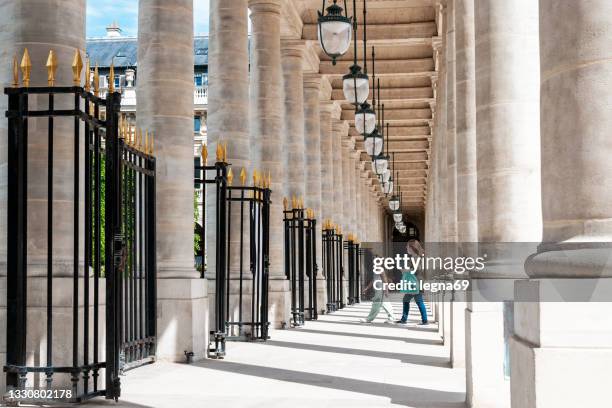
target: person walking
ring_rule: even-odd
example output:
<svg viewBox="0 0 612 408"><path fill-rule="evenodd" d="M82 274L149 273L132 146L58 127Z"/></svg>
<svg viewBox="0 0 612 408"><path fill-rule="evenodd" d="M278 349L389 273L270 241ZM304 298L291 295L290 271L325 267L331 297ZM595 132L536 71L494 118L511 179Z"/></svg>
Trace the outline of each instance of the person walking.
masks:
<svg viewBox="0 0 612 408"><path fill-rule="evenodd" d="M421 317L421 321L420 325L427 325L428 321L427 312L423 297L422 291L417 288L416 291L408 291L403 298L403 310L401 319L396 322L400 324L406 324L408 320L410 305L410 301L414 299L419 309ZM419 257L424 255L424 250L420 242L415 239L410 239L407 245L407 252L412 257ZM420 270L416 270L412 271L406 272L412 274L417 278L413 280L418 284L422 278L422 274Z"/></svg>
<svg viewBox="0 0 612 408"><path fill-rule="evenodd" d="M384 310L387 316L385 323L393 324L394 322L393 308L391 303L386 298L388 295L388 288L383 287L383 283L390 283L385 271L380 274L376 274L374 278L363 291L364 295L370 288L374 288L374 295L369 315L364 319L360 319L360 323L371 323L376 318L382 308Z"/></svg>

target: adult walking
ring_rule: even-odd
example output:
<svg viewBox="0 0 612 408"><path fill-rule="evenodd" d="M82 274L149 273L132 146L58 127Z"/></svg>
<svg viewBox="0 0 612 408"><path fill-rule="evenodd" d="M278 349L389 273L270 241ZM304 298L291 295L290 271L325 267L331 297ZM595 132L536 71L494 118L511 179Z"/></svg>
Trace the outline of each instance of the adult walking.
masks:
<svg viewBox="0 0 612 408"><path fill-rule="evenodd" d="M419 290L418 293L406 293L403 298L403 309L402 318L396 322L402 324L406 324L408 320L410 305L410 301L414 299L419 309L421 317L421 321L420 325L427 325L428 323L427 310L424 302L422 290ZM420 242L415 239L408 240L407 249L408 254L412 257L419 257L425 254L424 250ZM422 279L422 270L415 270L407 272L415 275L417 283Z"/></svg>

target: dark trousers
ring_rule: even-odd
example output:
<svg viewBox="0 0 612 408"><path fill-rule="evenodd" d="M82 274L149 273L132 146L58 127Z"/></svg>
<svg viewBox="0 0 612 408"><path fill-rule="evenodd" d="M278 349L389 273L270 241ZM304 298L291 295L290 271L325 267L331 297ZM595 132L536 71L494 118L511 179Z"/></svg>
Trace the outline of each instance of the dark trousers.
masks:
<svg viewBox="0 0 612 408"><path fill-rule="evenodd" d="M410 304L411 299L414 298L420 312L422 321L424 323L428 323L426 307L421 293L415 295L411 294L405 294L403 300L403 311L401 321L404 322L408 320Z"/></svg>

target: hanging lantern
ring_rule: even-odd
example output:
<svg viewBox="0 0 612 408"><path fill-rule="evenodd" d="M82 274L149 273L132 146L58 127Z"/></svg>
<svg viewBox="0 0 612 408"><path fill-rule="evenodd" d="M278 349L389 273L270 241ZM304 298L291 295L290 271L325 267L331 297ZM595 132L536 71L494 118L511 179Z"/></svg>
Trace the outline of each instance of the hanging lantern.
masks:
<svg viewBox="0 0 612 408"><path fill-rule="evenodd" d="M383 172L381 176L381 181L384 183L388 183L391 178L391 171L389 168Z"/></svg>
<svg viewBox="0 0 612 408"><path fill-rule="evenodd" d="M388 160L386 156L376 156L372 161L372 170L375 174L380 175L382 175L388 168Z"/></svg>
<svg viewBox="0 0 612 408"><path fill-rule="evenodd" d="M363 135L368 135L373 133L376 127L376 116L374 111L367 102L362 104L355 114L355 127L358 132Z"/></svg>
<svg viewBox="0 0 612 408"><path fill-rule="evenodd" d="M397 230L402 234L405 234L406 232L406 227L407 226L403 225Z"/></svg>
<svg viewBox="0 0 612 408"><path fill-rule="evenodd" d="M396 223L402 222L403 218L403 214L402 213L398 211L393 213L393 218Z"/></svg>
<svg viewBox="0 0 612 408"><path fill-rule="evenodd" d="M393 190L394 184L392 180L389 181L384 183L383 182L382 187L383 192L385 195L389 195L393 193Z"/></svg>
<svg viewBox="0 0 612 408"><path fill-rule="evenodd" d="M389 201L389 206L390 210L394 211L398 210L400 206L400 202L399 197L394 195L394 196L391 197Z"/></svg>
<svg viewBox="0 0 612 408"><path fill-rule="evenodd" d="M337 5L337 0L333 0L333 4L325 9L325 0L323 3L323 10L318 11L318 35L319 43L324 52L332 59L332 64L336 66L336 59L346 53L350 46L352 35L352 24L350 18L343 14L343 8ZM327 15L323 14L326 9Z"/></svg>
<svg viewBox="0 0 612 408"><path fill-rule="evenodd" d="M376 129L369 135L365 135L364 145L366 152L369 156L379 156L383 149L383 139L378 133Z"/></svg>
<svg viewBox="0 0 612 408"><path fill-rule="evenodd" d="M351 73L343 76L343 92L346 99L353 105L360 105L367 101L369 94L369 78L367 74L361 72L361 67L354 65L351 68Z"/></svg>

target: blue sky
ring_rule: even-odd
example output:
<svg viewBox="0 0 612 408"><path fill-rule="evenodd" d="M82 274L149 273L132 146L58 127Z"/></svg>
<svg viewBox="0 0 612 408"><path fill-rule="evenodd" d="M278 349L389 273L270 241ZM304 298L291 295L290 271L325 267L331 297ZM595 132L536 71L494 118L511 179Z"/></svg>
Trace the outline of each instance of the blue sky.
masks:
<svg viewBox="0 0 612 408"><path fill-rule="evenodd" d="M116 20L123 31L123 35L130 36L136 36L137 30L138 0L89 0L87 3L87 37L102 37L106 35L105 28ZM195 34L208 34L209 0L194 0L194 26Z"/></svg>

